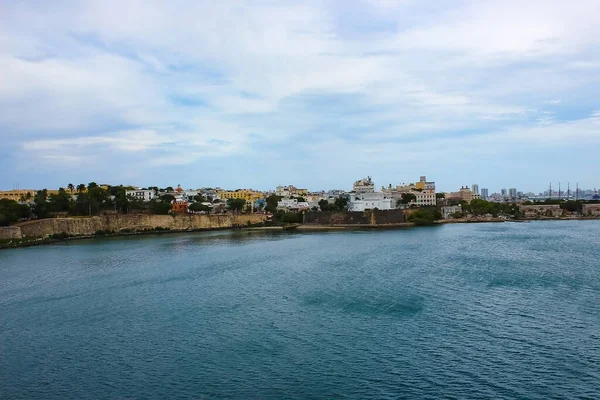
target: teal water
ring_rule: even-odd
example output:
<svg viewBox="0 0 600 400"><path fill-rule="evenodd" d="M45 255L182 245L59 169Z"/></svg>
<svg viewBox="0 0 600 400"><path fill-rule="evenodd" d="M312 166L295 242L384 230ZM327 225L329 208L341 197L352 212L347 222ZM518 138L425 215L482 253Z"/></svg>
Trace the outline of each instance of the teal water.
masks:
<svg viewBox="0 0 600 400"><path fill-rule="evenodd" d="M219 232L90 240L0 252L0 399L42 399L291 398L479 398L502 399L600 398L600 221L553 221L547 222L457 225L394 231L293 233L285 232Z"/></svg>

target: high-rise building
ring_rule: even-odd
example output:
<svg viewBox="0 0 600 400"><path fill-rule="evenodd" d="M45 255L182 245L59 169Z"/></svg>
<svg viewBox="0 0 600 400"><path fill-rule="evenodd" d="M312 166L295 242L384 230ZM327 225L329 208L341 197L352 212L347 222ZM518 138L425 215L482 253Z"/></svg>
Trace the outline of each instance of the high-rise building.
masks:
<svg viewBox="0 0 600 400"><path fill-rule="evenodd" d="M515 188L510 188L509 191L509 197L515 199L517 198L517 189Z"/></svg>
<svg viewBox="0 0 600 400"><path fill-rule="evenodd" d="M507 189L503 188L502 190L501 188L501 193L502 197L507 197Z"/></svg>
<svg viewBox="0 0 600 400"><path fill-rule="evenodd" d="M473 194L479 194L479 188L478 184L473 184L472 186L472 190Z"/></svg>
<svg viewBox="0 0 600 400"><path fill-rule="evenodd" d="M489 197L489 190L486 188L482 188L481 191L481 198L485 200Z"/></svg>

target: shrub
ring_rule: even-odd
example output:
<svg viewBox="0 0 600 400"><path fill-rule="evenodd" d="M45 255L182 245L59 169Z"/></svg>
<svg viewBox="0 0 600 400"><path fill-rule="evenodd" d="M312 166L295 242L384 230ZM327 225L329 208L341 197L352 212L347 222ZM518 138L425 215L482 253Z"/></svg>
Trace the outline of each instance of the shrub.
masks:
<svg viewBox="0 0 600 400"><path fill-rule="evenodd" d="M417 225L429 225L434 223L441 218L441 214L437 209L433 208L422 208L417 211L409 215L408 220L415 223Z"/></svg>

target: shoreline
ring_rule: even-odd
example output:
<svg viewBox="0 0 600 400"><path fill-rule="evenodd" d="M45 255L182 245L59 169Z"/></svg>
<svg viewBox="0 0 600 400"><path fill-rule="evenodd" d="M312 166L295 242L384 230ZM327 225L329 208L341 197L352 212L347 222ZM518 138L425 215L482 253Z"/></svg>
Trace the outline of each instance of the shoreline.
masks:
<svg viewBox="0 0 600 400"><path fill-rule="evenodd" d="M78 235L62 237L58 237L30 238L6 240L0 243L0 250L27 247L41 246L41 245L65 243L65 242L89 239L109 238L113 238L133 236L159 235L172 234L193 233L197 233L213 231L223 231L228 230L232 231L239 230L247 230L252 228L242 227L224 227L222 228L212 228L196 229L174 230L169 229L159 230L145 230L130 232L119 232L103 234L82 235Z"/></svg>
<svg viewBox="0 0 600 400"><path fill-rule="evenodd" d="M303 224L287 226L275 226L255 227L243 228L244 230L265 231L271 230L288 231L312 231L335 230L385 230L409 228L416 226L413 222L408 223L386 224L377 225L365 224L346 224L324 225L317 225Z"/></svg>
<svg viewBox="0 0 600 400"><path fill-rule="evenodd" d="M103 234L82 235L61 237L54 237L14 239L7 239L0 242L0 250L39 246L43 245L65 243L65 242L88 239L154 235L209 232L214 231L297 231L305 232L318 231L349 231L372 230L388 230L405 229L423 226L438 226L447 224L492 223L501 223L506 222L525 223L535 221L599 221L600 217L549 217L547 218L519 219L503 219L499 218L479 219L449 219L436 221L432 224L418 225L412 222L379 225L361 224L315 225L269 226L242 226L215 228L187 229L182 230L172 229L145 230L130 232L119 232Z"/></svg>

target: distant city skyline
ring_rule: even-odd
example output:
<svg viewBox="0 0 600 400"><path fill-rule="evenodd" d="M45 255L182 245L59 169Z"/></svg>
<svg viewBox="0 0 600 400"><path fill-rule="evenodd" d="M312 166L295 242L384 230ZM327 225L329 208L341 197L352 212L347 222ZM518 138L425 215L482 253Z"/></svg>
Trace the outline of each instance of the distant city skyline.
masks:
<svg viewBox="0 0 600 400"><path fill-rule="evenodd" d="M75 181L59 184L55 186L44 185L34 187L15 184L10 187L0 187L0 191L20 189L56 189L60 187L66 188L69 183L76 184L93 182L115 186L122 185L129 185L137 187L151 187L156 186L161 188L181 186L186 189L194 189L206 187L218 187L229 190L238 189L253 189L263 191L274 191L277 186L294 185L294 186L304 188L311 192L315 192L333 190L344 190L348 192L352 190L352 183L358 179L366 178L367 174L351 181L347 185L314 189L309 186L303 185L296 182L282 182L266 187L255 187L247 185L243 186L207 185L185 185L178 183L168 182L164 184L149 183L145 185L125 182L107 182L97 179L93 179L79 182ZM509 197L513 194L518 193L532 193L536 195L549 193L549 184L545 189L539 190L533 190L525 188L501 187L494 189L476 183L469 185L461 185L447 190L441 189L445 186L443 183L432 180L436 182L436 192L442 192L449 193L457 190L464 186L468 188L476 194L480 194L482 198L496 194L500 194ZM570 186L568 181L565 187L561 187L560 192L566 197L568 190L572 196L576 195L577 187L580 192L598 191L598 187L583 187L580 185ZM373 179L374 187L376 191L391 184L394 186L398 185L418 182L418 179L400 181L380 185ZM559 190L559 186L557 181L556 186L552 186L552 194L558 194Z"/></svg>
<svg viewBox="0 0 600 400"><path fill-rule="evenodd" d="M427 175L445 193L475 183L493 193L503 188L540 193L547 189L548 182L579 182L581 188L600 187L595 165L600 141L600 17L597 0L580 0L575 4L560 0L531 0L526 6L516 0L476 2L461 0L451 2L383 0L365 1L232 1L123 2L115 0L42 2L28 0L3 2L0 17L2 76L0 84L0 189L57 187L94 180L111 184L246 187L266 190L285 183L314 189L350 188L354 180L371 174L378 188Z"/></svg>

